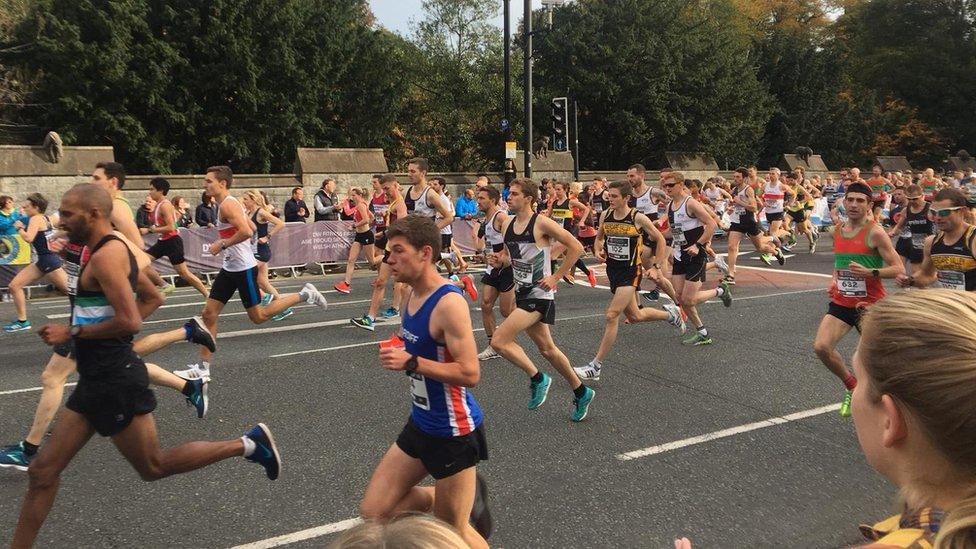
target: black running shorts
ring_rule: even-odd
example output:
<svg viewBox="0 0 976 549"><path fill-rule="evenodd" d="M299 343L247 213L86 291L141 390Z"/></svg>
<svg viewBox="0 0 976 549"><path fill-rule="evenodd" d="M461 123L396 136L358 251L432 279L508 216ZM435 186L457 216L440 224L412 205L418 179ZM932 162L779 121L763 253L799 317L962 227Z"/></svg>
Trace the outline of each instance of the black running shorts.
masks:
<svg viewBox="0 0 976 549"><path fill-rule="evenodd" d="M699 252L693 256L682 250L680 259L674 260L672 267L672 275L683 275L687 281L696 282L705 282L706 278L707 255L703 246L699 245Z"/></svg>
<svg viewBox="0 0 976 549"><path fill-rule="evenodd" d="M453 236L452 234L441 234L441 253L449 253L452 242Z"/></svg>
<svg viewBox="0 0 976 549"><path fill-rule="evenodd" d="M510 266L500 268L496 267L482 275L481 282L485 285L495 288L499 293L503 293L512 290L514 286L513 268Z"/></svg>
<svg viewBox="0 0 976 549"><path fill-rule="evenodd" d="M174 236L165 240L160 239L145 252L156 259L164 256L168 258L172 265L177 265L185 262L184 245L182 238L178 236Z"/></svg>
<svg viewBox="0 0 976 549"><path fill-rule="evenodd" d="M365 231L363 232L357 232L355 236L354 241L364 246L376 243L375 242L375 236L372 231Z"/></svg>
<svg viewBox="0 0 976 549"><path fill-rule="evenodd" d="M729 232L736 232L748 235L749 236L756 236L760 234L760 231L757 223L753 219L752 221L740 222L732 222L730 225Z"/></svg>
<svg viewBox="0 0 976 549"><path fill-rule="evenodd" d="M133 352L131 360L109 376L94 378L82 377L65 404L67 408L82 415L101 436L110 437L123 431L131 422L135 416L150 413L156 408L156 400L153 392L148 388L148 375L144 362Z"/></svg>
<svg viewBox="0 0 976 549"><path fill-rule="evenodd" d="M53 352L58 355L64 358L73 359L75 358L74 351L74 340L73 338L65 343L59 344L53 346Z"/></svg>
<svg viewBox="0 0 976 549"><path fill-rule="evenodd" d="M214 281L210 291L209 298L225 304L233 297L235 291L239 293L240 300L246 310L260 303L260 296L257 283L257 266L243 271L228 271L221 269Z"/></svg>
<svg viewBox="0 0 976 549"><path fill-rule="evenodd" d="M774 213L766 213L765 216L768 223L772 223L774 221L782 221L784 217L784 212L776 212Z"/></svg>
<svg viewBox="0 0 976 549"><path fill-rule="evenodd" d="M38 254L36 260L35 265L43 274L47 274L57 269L62 267L62 259L58 254L52 253L46 253L44 254Z"/></svg>
<svg viewBox="0 0 976 549"><path fill-rule="evenodd" d="M641 264L623 267L615 267L609 264L606 269L606 274L609 280L610 290L614 294L617 288L630 286L631 287L638 288L640 284L642 276L642 269Z"/></svg>
<svg viewBox="0 0 976 549"><path fill-rule="evenodd" d="M516 296L516 304L517 308L530 312L537 312L541 314L541 322L545 324L554 325L555 321L555 305L554 300L546 299L520 298Z"/></svg>
<svg viewBox="0 0 976 549"><path fill-rule="evenodd" d="M806 211L801 209L797 211L789 211L788 213L791 219L796 223L803 223L806 219Z"/></svg>
<svg viewBox="0 0 976 549"><path fill-rule="evenodd" d="M488 459L488 451L483 424L467 435L447 438L434 437L422 431L409 419L396 440L396 445L406 454L412 458L420 460L430 475L436 480L447 478Z"/></svg>
<svg viewBox="0 0 976 549"><path fill-rule="evenodd" d="M259 262L266 263L270 262L272 256L271 251L271 246L267 243L260 243L260 241L257 245L257 250L254 256Z"/></svg>
<svg viewBox="0 0 976 549"><path fill-rule="evenodd" d="M833 302L829 302L827 314L836 318L855 328L860 332L860 322L861 312L855 308L852 308L840 305Z"/></svg>

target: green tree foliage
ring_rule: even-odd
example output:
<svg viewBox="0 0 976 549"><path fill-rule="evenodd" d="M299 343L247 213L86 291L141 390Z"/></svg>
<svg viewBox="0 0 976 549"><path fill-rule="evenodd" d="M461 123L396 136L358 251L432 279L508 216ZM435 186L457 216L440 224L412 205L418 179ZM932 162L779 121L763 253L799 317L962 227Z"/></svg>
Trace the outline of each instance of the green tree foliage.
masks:
<svg viewBox="0 0 976 549"><path fill-rule="evenodd" d="M14 32L18 24L22 22L28 10L28 0L0 0L0 138L18 141L35 137L39 129L26 124L18 124L14 120L23 116L23 109L34 108L25 103L24 99L31 85L29 74L17 65L16 60L27 53L28 45L17 41Z"/></svg>
<svg viewBox="0 0 976 549"><path fill-rule="evenodd" d="M657 166L664 151L706 151L730 165L754 158L770 108L769 96L755 77L746 40L724 23L734 13L730 3L719 1L708 3L702 11L702 2L683 0L624 0L616 1L580 0L556 10L553 30L538 40L537 97L562 96L574 97L578 100L582 167L598 169L618 168L639 160ZM535 120L540 135L549 132L549 111L546 107Z"/></svg>
<svg viewBox="0 0 976 549"><path fill-rule="evenodd" d="M39 117L42 125L58 129L70 142L115 145L118 157L134 171L193 172L215 163L227 163L242 172L290 171L296 146L386 146L387 129L397 114L395 79L398 58L388 38L369 28L365 0L81 0L74 2L38 1L22 34L36 43L28 66L43 76L34 95L38 101L52 105ZM359 60L369 60L369 70L362 70Z"/></svg>

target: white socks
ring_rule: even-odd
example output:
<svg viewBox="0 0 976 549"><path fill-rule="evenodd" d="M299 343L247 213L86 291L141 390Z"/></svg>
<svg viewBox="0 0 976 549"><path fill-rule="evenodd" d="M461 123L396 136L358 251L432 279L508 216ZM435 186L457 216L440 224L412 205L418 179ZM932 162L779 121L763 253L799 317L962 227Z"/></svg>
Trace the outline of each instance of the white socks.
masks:
<svg viewBox="0 0 976 549"><path fill-rule="evenodd" d="M247 458L251 456L255 452L256 448L256 444L253 440L246 436L242 436L241 439L243 443L244 447L243 457Z"/></svg>

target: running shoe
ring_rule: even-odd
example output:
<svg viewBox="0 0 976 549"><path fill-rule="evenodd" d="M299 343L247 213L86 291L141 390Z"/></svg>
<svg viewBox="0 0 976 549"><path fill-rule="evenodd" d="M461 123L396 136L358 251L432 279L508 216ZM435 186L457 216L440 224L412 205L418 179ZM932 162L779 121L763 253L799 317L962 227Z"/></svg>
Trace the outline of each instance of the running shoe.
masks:
<svg viewBox="0 0 976 549"><path fill-rule="evenodd" d="M659 289L655 287L655 289L642 294L645 299L649 301L659 301L661 294Z"/></svg>
<svg viewBox="0 0 976 549"><path fill-rule="evenodd" d="M364 317L350 319L350 322L355 326L371 331L375 331L375 328L373 319L367 315L362 316Z"/></svg>
<svg viewBox="0 0 976 549"><path fill-rule="evenodd" d="M489 538L493 530L493 520L488 505L488 492L487 485L481 474L476 473L476 489L474 503L469 518L469 522L476 531L486 540Z"/></svg>
<svg viewBox="0 0 976 549"><path fill-rule="evenodd" d="M312 305L316 305L324 309L328 308L328 302L324 295L316 289L314 285L306 282L299 294L304 296L307 303Z"/></svg>
<svg viewBox="0 0 976 549"><path fill-rule="evenodd" d="M777 248L775 255L776 258L779 265L781 266L785 265L786 259L781 249Z"/></svg>
<svg viewBox="0 0 976 549"><path fill-rule="evenodd" d="M537 383L530 380L530 387L532 396L528 406L530 410L538 409L545 401L552 382L551 377L544 373L542 373L542 379Z"/></svg>
<svg viewBox="0 0 976 549"><path fill-rule="evenodd" d="M210 352L215 352L216 348L215 341L210 331L208 330L200 317L193 317L183 325L186 332L186 341L206 347Z"/></svg>
<svg viewBox="0 0 976 549"><path fill-rule="evenodd" d="M498 358L502 358L490 345L477 355L480 361L484 361Z"/></svg>
<svg viewBox="0 0 976 549"><path fill-rule="evenodd" d="M715 266L726 276L730 275L729 267L725 258L720 256L716 256L714 260Z"/></svg>
<svg viewBox="0 0 976 549"><path fill-rule="evenodd" d="M160 288L160 293L164 296L168 296L174 292L176 288L177 287L173 284L167 284Z"/></svg>
<svg viewBox="0 0 976 549"><path fill-rule="evenodd" d="M669 313L669 324L679 329L681 334L685 333L687 329L686 321L682 317L680 308L674 304L663 304L663 309Z"/></svg>
<svg viewBox="0 0 976 549"><path fill-rule="evenodd" d="M264 423L259 423L243 435L255 442L256 447L253 453L244 459L262 465L265 469L267 476L270 480L276 480L280 474L282 463L280 455L272 434L269 428Z"/></svg>
<svg viewBox="0 0 976 549"><path fill-rule="evenodd" d="M590 285L590 286L595 288L596 286L597 281L596 276L593 270L591 269L587 274L587 278Z"/></svg>
<svg viewBox="0 0 976 549"><path fill-rule="evenodd" d="M574 404L574 410L572 416L572 422L579 422L585 419L588 413L589 406L592 400L595 395L595 391L589 387L585 387L585 392L582 397L574 398L573 402Z"/></svg>
<svg viewBox="0 0 976 549"><path fill-rule="evenodd" d="M736 285L735 278L734 276L730 275L725 275L727 276L723 277L722 282L723 282L731 286L732 286Z"/></svg>
<svg viewBox="0 0 976 549"><path fill-rule="evenodd" d="M722 302L725 307L730 307L732 303L732 297L731 286L726 280L722 280L719 285L724 291L723 293L719 298Z"/></svg>
<svg viewBox="0 0 976 549"><path fill-rule="evenodd" d="M398 310L392 307L387 308L387 309L380 313L380 318L384 319L388 319L398 317L400 313Z"/></svg>
<svg viewBox="0 0 976 549"><path fill-rule="evenodd" d="M280 321L294 314L294 309L290 307L272 317L272 321Z"/></svg>
<svg viewBox="0 0 976 549"><path fill-rule="evenodd" d="M333 286L336 291L343 294L349 294L351 291L351 286L347 283L345 281L341 281Z"/></svg>
<svg viewBox="0 0 976 549"><path fill-rule="evenodd" d="M600 378L600 374L603 366L595 361L597 360L591 360L586 366L580 367L573 367L578 377L582 380L598 381Z"/></svg>
<svg viewBox="0 0 976 549"><path fill-rule="evenodd" d="M687 345L698 346L705 345L709 345L713 343L712 339L708 336L702 336L699 332L695 331L693 335L689 337L682 340L682 344Z"/></svg>
<svg viewBox="0 0 976 549"><path fill-rule="evenodd" d="M761 261L766 264L766 265L771 266L772 262L772 259L769 253L764 253L760 255L760 257Z"/></svg>
<svg viewBox="0 0 976 549"><path fill-rule="evenodd" d="M186 396L187 402L196 408L198 418L203 418L206 414L208 410L208 389L209 379L203 378L187 380L193 391L190 396Z"/></svg>
<svg viewBox="0 0 976 549"><path fill-rule="evenodd" d="M792 252L794 247L794 245L788 244L783 244L781 247L781 249L785 250L788 252Z"/></svg>
<svg viewBox="0 0 976 549"><path fill-rule="evenodd" d="M562 278L564 282L570 285L574 285L576 284L575 279L572 275L567 275Z"/></svg>
<svg viewBox="0 0 976 549"><path fill-rule="evenodd" d="M471 276L469 275L465 275L459 279L464 286L465 291L473 302L478 300L478 291Z"/></svg>
<svg viewBox="0 0 976 549"><path fill-rule="evenodd" d="M814 230L812 233L814 242L816 242L820 239L820 235L819 230Z"/></svg>
<svg viewBox="0 0 976 549"><path fill-rule="evenodd" d="M267 293L265 293L261 301L261 306L268 306L273 299L274 298L273 294Z"/></svg>
<svg viewBox="0 0 976 549"><path fill-rule="evenodd" d="M20 471L27 471L33 457L27 455L22 442L0 449L0 467L7 468L13 468Z"/></svg>
<svg viewBox="0 0 976 549"><path fill-rule="evenodd" d="M188 368L184 370L174 370L173 374L185 380L190 381L198 379L202 379L208 382L210 381L209 367L204 367L200 364L188 364Z"/></svg>
<svg viewBox="0 0 976 549"><path fill-rule="evenodd" d="M853 392L850 390L846 390L845 395L840 407L839 413L841 417L851 417L851 403Z"/></svg>
<svg viewBox="0 0 976 549"><path fill-rule="evenodd" d="M31 330L31 324L29 320L15 320L8 324L3 326L3 331L9 333L27 330Z"/></svg>
<svg viewBox="0 0 976 549"><path fill-rule="evenodd" d="M788 243L790 247L795 246L797 242L797 235L794 231L790 231L788 239Z"/></svg>
<svg viewBox="0 0 976 549"><path fill-rule="evenodd" d="M811 243L809 247L809 253L813 254L816 253L817 243L816 241L815 241Z"/></svg>

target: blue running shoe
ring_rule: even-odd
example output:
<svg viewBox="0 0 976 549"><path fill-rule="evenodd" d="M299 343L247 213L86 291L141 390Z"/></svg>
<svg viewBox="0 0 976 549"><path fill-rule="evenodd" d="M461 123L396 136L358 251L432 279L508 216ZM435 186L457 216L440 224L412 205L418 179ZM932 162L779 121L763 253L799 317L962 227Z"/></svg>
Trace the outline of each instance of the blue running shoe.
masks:
<svg viewBox="0 0 976 549"><path fill-rule="evenodd" d="M398 310L392 307L390 307L384 311L380 313L380 318L385 319L394 318L400 315Z"/></svg>
<svg viewBox="0 0 976 549"><path fill-rule="evenodd" d="M193 391L190 396L186 397L187 402L195 407L197 411L198 418L203 418L206 414L208 410L208 389L209 379L205 378L189 379L188 384L192 387Z"/></svg>
<svg viewBox="0 0 976 549"><path fill-rule="evenodd" d="M27 455L24 449L23 442L0 449L0 467L9 468L13 468L22 471L27 471L30 463L33 457Z"/></svg>
<svg viewBox="0 0 976 549"><path fill-rule="evenodd" d="M261 305L263 306L267 306L271 302L273 298L273 294L267 293L265 293L261 300Z"/></svg>
<svg viewBox="0 0 976 549"><path fill-rule="evenodd" d="M291 307L272 317L272 321L279 321L284 319L290 316L295 313Z"/></svg>
<svg viewBox="0 0 976 549"><path fill-rule="evenodd" d="M542 373L542 378L538 383L530 381L530 388L532 397L527 407L531 410L538 409L545 401L552 382L551 377L546 374Z"/></svg>
<svg viewBox="0 0 976 549"><path fill-rule="evenodd" d="M255 443L256 447L252 455L245 458L250 461L260 464L264 467L267 475L270 480L276 480L280 473L282 464L279 452L270 429L264 423L259 423L244 435Z"/></svg>
<svg viewBox="0 0 976 549"><path fill-rule="evenodd" d="M3 326L3 331L9 333L27 330L31 330L31 324L29 320L15 320L10 323Z"/></svg>
<svg viewBox="0 0 976 549"><path fill-rule="evenodd" d="M585 387L585 392L583 396L578 398L574 398L574 410L572 416L572 422L579 422L586 418L589 406L595 394L594 390L588 387Z"/></svg>

